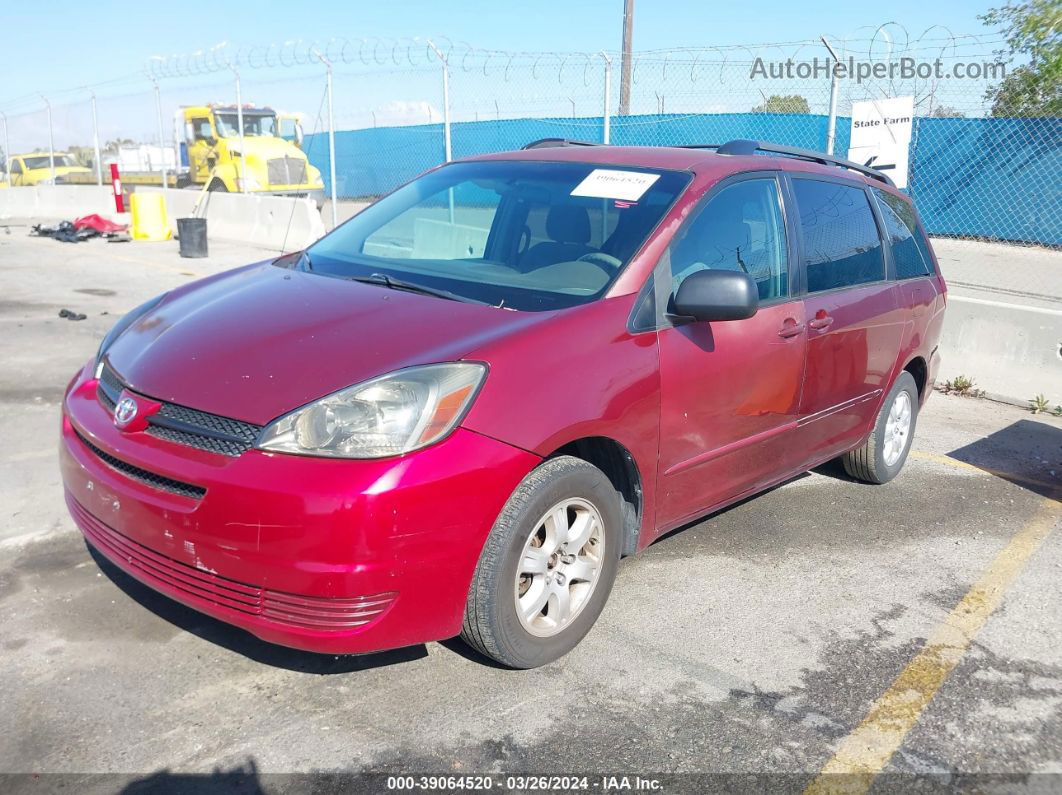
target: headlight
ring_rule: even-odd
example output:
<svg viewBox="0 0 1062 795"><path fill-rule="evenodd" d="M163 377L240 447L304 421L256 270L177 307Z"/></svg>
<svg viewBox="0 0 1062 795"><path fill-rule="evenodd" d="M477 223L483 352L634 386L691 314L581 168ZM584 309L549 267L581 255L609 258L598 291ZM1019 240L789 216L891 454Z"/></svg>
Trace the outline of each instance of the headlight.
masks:
<svg viewBox="0 0 1062 795"><path fill-rule="evenodd" d="M261 187L259 181L253 176L249 176L244 179L237 179L237 185L241 191L245 188L249 191L258 191Z"/></svg>
<svg viewBox="0 0 1062 795"><path fill-rule="evenodd" d="M483 363L455 362L414 367L394 372L337 392L284 416L263 430L257 444L260 449L305 455L363 459L396 456L427 446L449 434L468 410L486 375L487 369Z"/></svg>
<svg viewBox="0 0 1062 795"><path fill-rule="evenodd" d="M101 375L102 358L114 341L123 333L137 320L160 303L167 293L163 293L140 305L129 312L118 321L104 337L97 352L95 373L97 378Z"/></svg>

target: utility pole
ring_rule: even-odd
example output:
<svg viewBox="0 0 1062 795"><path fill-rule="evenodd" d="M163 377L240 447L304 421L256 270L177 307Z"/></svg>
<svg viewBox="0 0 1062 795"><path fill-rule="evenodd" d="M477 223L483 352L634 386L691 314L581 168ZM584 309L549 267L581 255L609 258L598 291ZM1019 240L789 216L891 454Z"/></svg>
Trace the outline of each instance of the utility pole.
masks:
<svg viewBox="0 0 1062 795"><path fill-rule="evenodd" d="M618 115L630 115L631 71L634 0L624 0L623 33L621 60L621 82Z"/></svg>

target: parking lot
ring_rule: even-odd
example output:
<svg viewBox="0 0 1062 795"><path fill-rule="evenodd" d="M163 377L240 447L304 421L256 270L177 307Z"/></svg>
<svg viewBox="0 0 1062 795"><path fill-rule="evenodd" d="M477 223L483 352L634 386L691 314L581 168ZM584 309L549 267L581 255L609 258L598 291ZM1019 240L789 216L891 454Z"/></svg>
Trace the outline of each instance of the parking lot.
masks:
<svg viewBox="0 0 1062 795"><path fill-rule="evenodd" d="M181 260L173 243L64 243L28 237L29 221L0 225L0 415L9 440L0 459L0 624L2 631L0 774L41 774L7 778L11 789L31 791L50 781L81 792L238 785L246 791L283 791L356 773L510 774L639 775L664 781L664 792L721 790L798 791L813 783L859 783L878 746L897 746L875 787L918 773L924 788L1048 792L1062 788L1062 458L1062 420L987 401L934 395L920 419L912 455L900 478L881 488L853 482L828 466L671 534L622 564L614 592L597 627L571 655L542 669L518 672L496 668L456 641L362 657L323 657L272 646L157 595L91 555L66 512L55 458L63 387L117 317L152 295L198 277L269 255L243 246L214 244L207 260ZM87 315L81 322L58 317L61 308Z"/></svg>

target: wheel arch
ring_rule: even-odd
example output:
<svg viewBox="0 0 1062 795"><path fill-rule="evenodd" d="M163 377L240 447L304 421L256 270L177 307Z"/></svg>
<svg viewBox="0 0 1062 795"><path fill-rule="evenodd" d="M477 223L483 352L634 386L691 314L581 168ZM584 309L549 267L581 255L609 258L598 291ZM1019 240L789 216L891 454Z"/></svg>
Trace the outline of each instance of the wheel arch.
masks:
<svg viewBox="0 0 1062 795"><path fill-rule="evenodd" d="M911 374L915 381L918 390L919 402L924 402L925 398L925 391L928 381L928 365L925 359L919 355L911 358L902 369Z"/></svg>
<svg viewBox="0 0 1062 795"><path fill-rule="evenodd" d="M644 506L644 492L642 476L634 456L623 444L607 436L587 436L568 442L545 457L547 459L565 455L581 459L603 471L622 499L623 533L622 556L629 556L637 551Z"/></svg>

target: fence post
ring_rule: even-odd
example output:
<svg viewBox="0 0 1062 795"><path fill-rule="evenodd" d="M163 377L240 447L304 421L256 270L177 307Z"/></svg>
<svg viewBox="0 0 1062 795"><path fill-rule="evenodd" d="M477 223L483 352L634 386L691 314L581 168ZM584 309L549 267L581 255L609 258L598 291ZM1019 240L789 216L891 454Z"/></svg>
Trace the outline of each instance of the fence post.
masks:
<svg viewBox="0 0 1062 795"><path fill-rule="evenodd" d="M98 130L98 123L96 99L95 91L90 92L92 113L94 153L97 176L97 182L100 187L103 183L100 142Z"/></svg>
<svg viewBox="0 0 1062 795"><path fill-rule="evenodd" d="M243 111L240 76L238 68L230 64L230 67L234 74L235 78L237 113L237 120L240 143L240 177L239 182L241 193L247 194L247 172L246 168Z"/></svg>
<svg viewBox="0 0 1062 795"><path fill-rule="evenodd" d="M598 54L603 58L605 63L604 82L603 123L603 144L610 144L610 107L611 77L612 61L608 54L603 51Z"/></svg>
<svg viewBox="0 0 1062 795"><path fill-rule="evenodd" d="M55 172L54 149L55 151L53 129L51 107L50 103L44 95L40 95L46 106L47 114L47 119L49 134L49 158L51 182L55 184Z"/></svg>
<svg viewBox="0 0 1062 795"><path fill-rule="evenodd" d="M828 114L828 121L826 147L826 154L834 155L839 82L838 71L840 60L824 35L819 37L835 61L831 70L831 89Z"/></svg>
<svg viewBox="0 0 1062 795"><path fill-rule="evenodd" d="M156 102L156 106L158 141L160 149L160 163L162 179L162 188L164 192L168 187L168 174L165 161L162 116L161 96L158 82L155 78L151 78L153 84Z"/></svg>
<svg viewBox="0 0 1062 795"><path fill-rule="evenodd" d="M0 118L2 118L4 123L4 170L6 175L8 186L12 186L12 181L10 169L10 159L11 155L9 142L8 123L6 113L0 112Z"/></svg>
<svg viewBox="0 0 1062 795"><path fill-rule="evenodd" d="M451 137L451 122L449 96L449 81L448 60L430 39L426 42L439 59L442 66L443 114L444 140L444 148L445 162L449 162L452 158Z"/></svg>
<svg viewBox="0 0 1062 795"><path fill-rule="evenodd" d="M326 66L326 88L328 115L329 165L330 173L330 191L332 230L337 227L337 196L335 150L335 134L333 92L333 67L332 62L319 52L313 49L313 54Z"/></svg>

